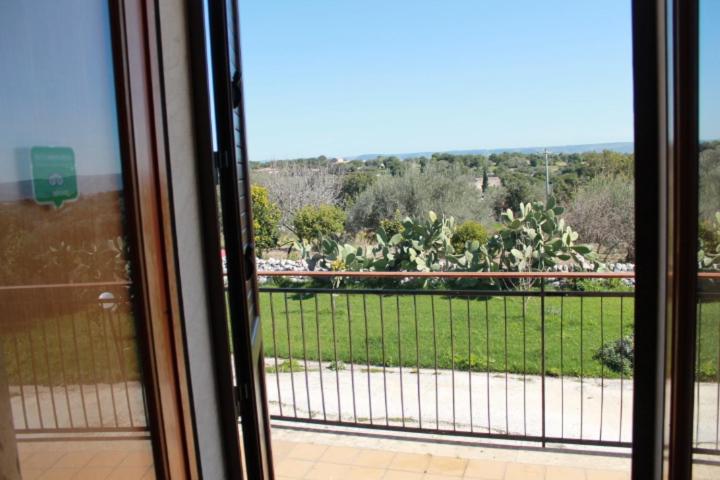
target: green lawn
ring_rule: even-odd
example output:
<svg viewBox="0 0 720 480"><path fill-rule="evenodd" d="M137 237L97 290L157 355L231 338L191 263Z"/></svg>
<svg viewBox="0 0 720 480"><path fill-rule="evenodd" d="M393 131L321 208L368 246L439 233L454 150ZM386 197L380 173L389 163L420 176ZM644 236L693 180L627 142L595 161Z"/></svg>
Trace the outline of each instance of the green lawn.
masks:
<svg viewBox="0 0 720 480"><path fill-rule="evenodd" d="M350 294L305 296L302 300L295 294L271 293L261 293L261 307L266 356L318 360L318 327L319 331L319 355L323 362L343 361L363 364L395 366L401 362L405 367L450 368L454 365L455 369L536 374L541 372L541 303L539 298L501 297L482 299L451 298L440 296L387 296ZM546 371L549 375L602 376L617 378L619 375L592 358L602 344L633 333L634 298L549 298L545 300L545 349ZM703 314L700 371L704 378L715 377L717 370L719 303L703 305Z"/></svg>
<svg viewBox="0 0 720 480"><path fill-rule="evenodd" d="M0 347L4 356L6 373L12 384L31 384L46 385L110 383L140 379L140 368L136 335L133 318L128 309L116 311L104 311L95 305L70 313L66 312L46 318L29 318L22 320L16 316L13 327L5 328L0 333Z"/></svg>

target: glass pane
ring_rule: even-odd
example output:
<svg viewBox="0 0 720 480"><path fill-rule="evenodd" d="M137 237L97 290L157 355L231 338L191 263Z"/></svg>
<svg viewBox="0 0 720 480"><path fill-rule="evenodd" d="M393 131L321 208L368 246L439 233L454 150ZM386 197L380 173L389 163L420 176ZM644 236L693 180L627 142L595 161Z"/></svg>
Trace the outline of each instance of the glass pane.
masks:
<svg viewBox="0 0 720 480"><path fill-rule="evenodd" d="M701 0L700 5L699 123L700 137L699 180L699 256L701 276L699 280L695 400L695 463L693 467L693 477L699 479L720 477L720 468L717 462L720 451L720 139L720 67L717 54L717 47L720 43L720 29L716 28L720 20L720 4L710 0Z"/></svg>
<svg viewBox="0 0 720 480"><path fill-rule="evenodd" d="M133 313L115 93L108 2L35 0L23 2L4 2L0 8L0 61L4 73L0 80L0 366L0 431L6 435L2 442L15 440L23 478L42 478L152 478L154 473L138 348L138 333Z"/></svg>

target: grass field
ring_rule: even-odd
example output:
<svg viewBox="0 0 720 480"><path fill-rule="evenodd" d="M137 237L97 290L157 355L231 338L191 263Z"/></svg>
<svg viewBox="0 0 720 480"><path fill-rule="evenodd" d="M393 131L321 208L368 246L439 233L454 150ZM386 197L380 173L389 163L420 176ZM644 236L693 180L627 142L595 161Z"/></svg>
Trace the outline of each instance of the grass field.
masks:
<svg viewBox="0 0 720 480"><path fill-rule="evenodd" d="M391 296L344 294L297 295L265 292L260 295L266 356L344 362L360 364L415 367L488 371L536 374L542 371L541 300L536 297L495 297L479 299L451 298L443 296ZM634 298L548 297L545 301L545 368L548 375L592 376L617 378L621 374L612 371L593 357L602 344L633 333ZM702 378L711 379L717 374L720 303L704 304L699 369Z"/></svg>

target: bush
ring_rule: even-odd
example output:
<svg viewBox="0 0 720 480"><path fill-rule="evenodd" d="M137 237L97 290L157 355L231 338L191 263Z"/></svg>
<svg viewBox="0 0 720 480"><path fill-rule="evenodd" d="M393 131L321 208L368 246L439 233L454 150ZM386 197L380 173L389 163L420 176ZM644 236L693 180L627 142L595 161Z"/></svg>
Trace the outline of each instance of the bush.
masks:
<svg viewBox="0 0 720 480"><path fill-rule="evenodd" d="M258 255L261 255L263 252L276 246L279 238L279 230L278 228L281 217L281 213L279 207L270 201L267 189L257 185L251 185L251 199L253 218L253 225L255 236L255 242Z"/></svg>
<svg viewBox="0 0 720 480"><path fill-rule="evenodd" d="M478 222L469 219L458 226L452 237L451 242L455 253L464 253L466 242L471 241L477 241L481 244L486 244L488 237L486 229Z"/></svg>
<svg viewBox="0 0 720 480"><path fill-rule="evenodd" d="M626 259L633 260L635 253L635 246L634 233L635 226L634 205L634 188L632 179L627 177L598 176L579 189L570 205L567 215L567 220L574 226L586 242L598 244L598 253L602 252L607 260L609 254L622 253Z"/></svg>
<svg viewBox="0 0 720 480"><path fill-rule="evenodd" d="M612 342L606 342L601 348L597 350L593 356L594 359L602 363L612 371L618 373L622 373L627 375L632 373L634 362L634 340L632 335L628 335Z"/></svg>
<svg viewBox="0 0 720 480"><path fill-rule="evenodd" d="M352 205L358 196L374 183L376 179L375 175L365 172L353 172L342 177L342 185L340 191L340 200L343 205L348 206Z"/></svg>
<svg viewBox="0 0 720 480"><path fill-rule="evenodd" d="M298 210L293 221L294 232L301 241L314 241L316 242L325 237L338 236L344 231L346 216L345 212L339 208L331 205L321 205L319 206L307 206Z"/></svg>
<svg viewBox="0 0 720 480"><path fill-rule="evenodd" d="M393 218L390 218L381 220L379 225L381 229L383 229L389 237L391 237L398 233L402 233L403 229L403 224L400 212L397 209ZM373 238L374 241L374 235Z"/></svg>
<svg viewBox="0 0 720 480"><path fill-rule="evenodd" d="M459 221L471 219L487 220L491 217L490 202L484 200L480 192L476 187L474 177L466 174L459 168L429 164L423 172L417 167L408 167L407 171L397 176L383 175L359 195L348 213L348 229L354 232L367 228L373 230L379 229L381 220L400 217L423 218L428 211L435 211L439 216L452 217Z"/></svg>

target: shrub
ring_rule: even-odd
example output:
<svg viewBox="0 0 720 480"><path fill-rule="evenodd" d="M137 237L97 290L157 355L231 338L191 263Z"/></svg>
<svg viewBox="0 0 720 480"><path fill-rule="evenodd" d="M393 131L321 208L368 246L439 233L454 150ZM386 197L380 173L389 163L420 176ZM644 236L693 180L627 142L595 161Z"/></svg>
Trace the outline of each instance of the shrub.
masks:
<svg viewBox="0 0 720 480"><path fill-rule="evenodd" d="M392 218L382 219L380 222L379 227L384 230L388 237L391 237L403 231L403 220L400 211L396 210L394 215ZM374 241L374 235L373 238Z"/></svg>
<svg viewBox="0 0 720 480"><path fill-rule="evenodd" d="M598 252L602 252L606 257L615 252L622 252L627 259L633 259L635 252L634 230L635 226L634 205L634 188L632 179L619 176L598 176L579 189L570 205L567 215L567 220L574 226L585 241L598 244Z"/></svg>
<svg viewBox="0 0 720 480"><path fill-rule="evenodd" d="M475 178L463 172L460 168L439 166L430 163L423 172L416 166L408 167L407 171L397 176L383 175L358 196L348 213L348 229L354 232L367 228L374 230L379 228L381 220L400 217L422 218L430 211L435 211L439 215L447 218L451 216L460 221L475 219L483 220L491 217L490 202L484 200L475 185Z"/></svg>
<svg viewBox="0 0 720 480"><path fill-rule="evenodd" d="M611 342L606 342L601 348L597 350L593 356L594 359L602 363L611 370L617 373L631 374L634 363L634 340L632 335L628 335Z"/></svg>
<svg viewBox="0 0 720 480"><path fill-rule="evenodd" d="M267 189L257 185L251 185L251 197L256 248L260 256L265 251L276 246L279 238L279 230L278 228L281 217L281 213L279 207L270 201Z"/></svg>
<svg viewBox="0 0 720 480"><path fill-rule="evenodd" d="M307 206L298 210L293 220L294 232L301 241L312 241L316 242L326 237L339 236L344 230L346 215L344 211L337 207L330 205L321 205L319 206Z"/></svg>
<svg viewBox="0 0 720 480"><path fill-rule="evenodd" d="M340 200L343 205L348 206L354 203L357 197L376 181L376 176L366 172L355 172L344 175L342 179L342 183L340 191Z"/></svg>
<svg viewBox="0 0 720 480"><path fill-rule="evenodd" d="M486 229L478 222L469 219L458 226L453 235L451 241L455 253L463 253L465 250L466 242L478 241L481 244L486 244L488 237Z"/></svg>

